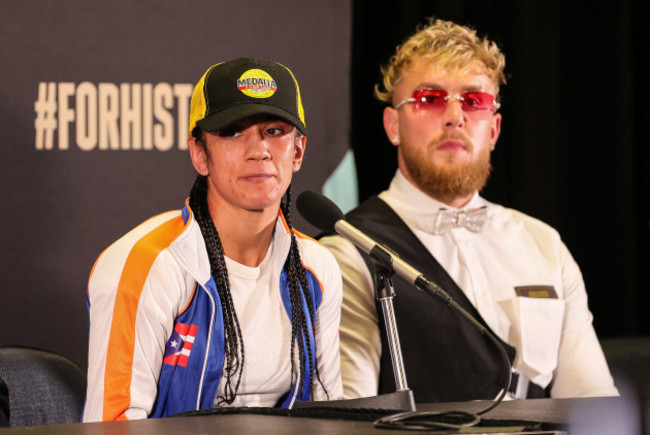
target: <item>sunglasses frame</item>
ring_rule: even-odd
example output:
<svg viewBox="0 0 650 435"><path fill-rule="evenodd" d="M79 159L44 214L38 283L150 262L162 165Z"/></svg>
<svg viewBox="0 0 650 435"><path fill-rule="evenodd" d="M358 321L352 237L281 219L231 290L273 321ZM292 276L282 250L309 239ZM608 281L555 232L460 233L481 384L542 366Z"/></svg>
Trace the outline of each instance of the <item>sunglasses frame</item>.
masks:
<svg viewBox="0 0 650 435"><path fill-rule="evenodd" d="M425 110L431 110L426 108L428 106L438 107L444 109L447 103L450 99L456 99L461 103L461 107L464 112L475 113L488 111L495 113L500 107L500 103L497 102L495 96L486 92L476 91L468 91L457 94L451 94L444 90L436 89L416 89L411 96L398 103L394 108L398 109L404 105L410 103L423 104ZM477 109L471 107L467 108L463 105L468 94L478 94L489 95L492 99L492 107ZM445 96L439 96L444 99L445 103L443 106L434 106L433 104L427 103L423 96L424 93L432 91L441 93ZM420 106L415 108L419 110Z"/></svg>

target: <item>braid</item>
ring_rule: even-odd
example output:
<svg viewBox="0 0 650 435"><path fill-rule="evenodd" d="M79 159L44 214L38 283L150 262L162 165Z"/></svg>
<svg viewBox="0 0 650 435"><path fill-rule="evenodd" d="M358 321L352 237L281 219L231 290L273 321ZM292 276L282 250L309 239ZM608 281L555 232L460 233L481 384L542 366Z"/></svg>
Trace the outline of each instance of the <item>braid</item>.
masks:
<svg viewBox="0 0 650 435"><path fill-rule="evenodd" d="M329 395L321 379L317 361L317 355L316 342L313 343L314 353L311 352L311 338L306 315L302 308L302 299L306 302L313 325L315 326L316 318L313 302L309 292L306 272L302 264L296 237L292 230L290 211L291 205L292 189L290 185L281 203L281 207L291 234L291 245L289 254L288 275L288 281L290 293L292 324L291 353L291 379L293 384L296 378L295 363L293 356L296 340L300 350L305 344L308 350L308 365L313 373L305 374L305 356L301 350L299 354L299 368L300 378L299 395L303 390L303 380L305 376L309 376L313 396L313 386L314 382L312 374L315 373L317 379L328 399Z"/></svg>
<svg viewBox="0 0 650 435"><path fill-rule="evenodd" d="M191 191L189 202L204 239L210 263L211 273L215 280L222 307L225 339L225 362L224 369L225 377L224 396L217 398L219 404L225 403L232 404L236 397L241 380L244 363L244 344L230 289L228 273L224 258L223 249L218 232L210 215L207 200L207 184L206 177L198 175Z"/></svg>

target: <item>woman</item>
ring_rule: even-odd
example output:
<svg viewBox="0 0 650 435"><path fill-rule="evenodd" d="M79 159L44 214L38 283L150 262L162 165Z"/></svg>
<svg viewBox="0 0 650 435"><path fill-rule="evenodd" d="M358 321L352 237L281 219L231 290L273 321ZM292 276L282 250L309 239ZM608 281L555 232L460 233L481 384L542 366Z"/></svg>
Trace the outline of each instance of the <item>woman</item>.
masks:
<svg viewBox="0 0 650 435"><path fill-rule="evenodd" d="M165 416L185 411L228 405L291 407L295 400L333 399L342 397L339 363L338 330L342 292L340 273L333 257L322 246L292 229L290 221L291 177L300 168L306 145L304 114L297 83L290 69L276 63L243 58L211 66L197 84L191 101L189 151L198 176L184 208L152 217L109 247L98 259L90 276L88 293L90 318L89 383L84 421L127 419Z"/></svg>

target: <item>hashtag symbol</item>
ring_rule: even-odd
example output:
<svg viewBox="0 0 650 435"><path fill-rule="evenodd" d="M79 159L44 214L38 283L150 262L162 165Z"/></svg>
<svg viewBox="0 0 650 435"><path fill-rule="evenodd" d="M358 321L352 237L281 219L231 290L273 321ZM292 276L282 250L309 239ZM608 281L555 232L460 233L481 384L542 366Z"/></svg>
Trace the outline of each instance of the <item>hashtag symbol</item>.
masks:
<svg viewBox="0 0 650 435"><path fill-rule="evenodd" d="M37 150L45 149L49 150L53 149L53 133L57 126L56 113L57 109L56 100L56 83L52 82L48 83L40 81L38 91L38 99L34 105L36 116L35 122L36 138L35 146Z"/></svg>

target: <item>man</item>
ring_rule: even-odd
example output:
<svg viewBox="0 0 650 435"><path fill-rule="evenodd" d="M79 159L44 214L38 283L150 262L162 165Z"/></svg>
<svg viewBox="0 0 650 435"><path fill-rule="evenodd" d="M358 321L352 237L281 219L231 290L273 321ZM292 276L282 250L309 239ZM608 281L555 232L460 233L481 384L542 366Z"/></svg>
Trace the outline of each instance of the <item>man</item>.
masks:
<svg viewBox="0 0 650 435"><path fill-rule="evenodd" d="M502 116L498 111L499 86L504 83L505 58L494 42L479 38L473 30L439 19L414 34L398 49L383 72L383 88L376 86L376 97L390 105L383 112L383 126L398 155L398 168L389 189L372 198L348 215L347 219L375 239L387 245L441 287L500 340L515 366L509 397L567 397L617 394L594 330L581 273L556 231L547 225L521 213L486 201L479 194L491 172L490 155L499 137ZM507 361L493 343L473 325L440 300L430 297L396 276L394 306L408 384L419 402L495 399L507 384ZM341 325L341 363L345 398L361 397L394 391L395 381L381 313L376 308L374 285L374 265L347 241L336 235L321 239L338 259L344 279L344 298Z"/></svg>
<svg viewBox="0 0 650 435"><path fill-rule="evenodd" d="M342 394L340 377L338 327L340 318L341 278L335 259L326 249L292 229L289 212L291 175L301 167L306 143L304 114L298 84L290 70L278 63L243 58L211 66L196 85L191 101L189 149L198 176L185 207L150 218L109 247L98 259L89 278L88 295L90 322L88 389L84 421L131 419L166 416L185 411L221 406L292 406L296 400L339 398Z"/></svg>

